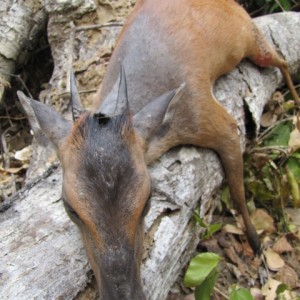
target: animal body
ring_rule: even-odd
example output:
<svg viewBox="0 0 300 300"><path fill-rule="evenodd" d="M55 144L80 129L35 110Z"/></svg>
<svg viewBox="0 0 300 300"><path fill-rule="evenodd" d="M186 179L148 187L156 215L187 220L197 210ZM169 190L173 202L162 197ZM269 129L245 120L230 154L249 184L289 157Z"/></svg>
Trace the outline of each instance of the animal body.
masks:
<svg viewBox="0 0 300 300"><path fill-rule="evenodd" d="M296 100L298 96L293 86L286 63L266 41L244 10L232 0L140 0L133 10L119 37L105 76L92 110L88 112L81 107L73 76L71 73L73 123L65 119L50 107L30 99L20 92L19 97L27 113L34 132L39 139L49 139L55 147L63 168L63 201L70 218L78 225L88 258L97 280L100 299L110 300L119 299L141 300L145 298L142 288L140 274L141 251L143 240L143 222L151 193L151 185L147 165L176 145L189 144L212 149L218 153L225 171L232 198L243 217L249 243L256 252L260 247L259 238L250 220L246 205L243 181L243 162L236 122L216 100L212 92L212 87L216 79L236 66L246 56L259 66L275 66L280 68Z"/></svg>

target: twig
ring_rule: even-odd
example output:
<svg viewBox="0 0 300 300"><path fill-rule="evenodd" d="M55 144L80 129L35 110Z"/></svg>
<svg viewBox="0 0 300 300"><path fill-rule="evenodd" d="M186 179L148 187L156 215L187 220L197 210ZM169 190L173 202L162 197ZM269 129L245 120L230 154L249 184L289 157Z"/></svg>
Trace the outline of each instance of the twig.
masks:
<svg viewBox="0 0 300 300"><path fill-rule="evenodd" d="M214 291L215 291L221 295L224 299L229 299L229 297L216 287L214 287Z"/></svg>
<svg viewBox="0 0 300 300"><path fill-rule="evenodd" d="M0 116L0 119L4 119L15 120L22 120L27 118L25 117L16 117L4 116Z"/></svg>
<svg viewBox="0 0 300 300"><path fill-rule="evenodd" d="M275 0L275 1L282 11L285 12L286 11L279 1L277 0Z"/></svg>
<svg viewBox="0 0 300 300"><path fill-rule="evenodd" d="M2 73L4 75L14 77L18 79L21 83L24 88L29 96L29 97L33 98L30 92L22 78L21 75L11 74L6 72L1 69L0 68L0 73Z"/></svg>
<svg viewBox="0 0 300 300"><path fill-rule="evenodd" d="M8 168L10 165L9 155L8 152L7 143L5 137L5 135L10 128L9 126L1 135L1 143L2 159L4 168Z"/></svg>
<svg viewBox="0 0 300 300"><path fill-rule="evenodd" d="M286 96L290 91L287 89L283 94L283 96ZM299 84L295 86L295 90L296 89L300 88L300 84Z"/></svg>
<svg viewBox="0 0 300 300"><path fill-rule="evenodd" d="M267 138L271 133L274 128L278 125L285 122L290 121L294 118L292 117L289 117L282 119L276 122L265 130L257 139L257 144L258 144L263 140Z"/></svg>
<svg viewBox="0 0 300 300"><path fill-rule="evenodd" d="M257 147L253 148L251 152L261 152L272 151L270 152L276 151L280 152L286 155L289 153L290 149L288 146L266 146L264 147Z"/></svg>

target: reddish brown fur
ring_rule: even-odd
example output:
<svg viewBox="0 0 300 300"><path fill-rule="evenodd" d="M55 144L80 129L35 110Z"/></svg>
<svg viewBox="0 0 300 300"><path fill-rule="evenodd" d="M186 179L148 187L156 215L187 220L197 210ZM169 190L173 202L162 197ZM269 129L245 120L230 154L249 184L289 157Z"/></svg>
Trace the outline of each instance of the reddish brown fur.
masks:
<svg viewBox="0 0 300 300"><path fill-rule="evenodd" d="M110 195L97 188L97 181L92 185L93 193L88 200L83 202L78 195L82 183L88 185L90 178L78 179L78 172L97 172L91 166L79 165L80 161L87 155L94 155L93 148L84 150L85 134L80 133L89 115L82 116L73 130L62 161L66 175L65 189L71 205L86 225L87 229L79 223L87 252L101 289L108 293L100 295L104 299L117 299L114 289L106 281L101 269L102 263L113 271L116 266L127 268L130 263L134 264L133 273L136 280L128 284L130 290L141 289L140 276L138 269L141 259L142 227L142 212L150 192L150 181L145 162L149 164L169 149L180 144L190 144L215 150L219 155L225 170L232 198L238 207L244 219L248 238L254 250L258 250L260 246L259 239L249 217L246 205L243 181L243 162L236 122L216 100L212 92L212 87L216 79L236 66L245 56L261 66L275 66L280 68L296 101L300 101L294 88L285 62L266 41L244 10L232 0L164 0L140 0L135 7L119 38L100 91L94 104L93 112L102 111L110 101L116 101L116 95L110 95L118 79L121 62L127 71L128 92L131 111L134 115L155 98L185 82L186 86L173 117L173 121L158 128L151 138L146 141L132 128L130 122L122 129L122 134L114 136L115 147L128 155L126 159L131 162L125 167L133 170L129 176L132 180L121 186L114 182L116 190L123 188L122 195L116 195L109 188L109 184L102 189ZM109 257L104 263L96 253L110 249L112 243L115 250L123 247L130 260L117 263L116 257ZM110 169L101 170L97 173L99 185L109 180L104 173ZM115 213L111 221L101 223L93 213L96 209L102 219ZM108 147L105 152L98 151L100 155L107 153L109 160L114 161ZM116 278L115 283L123 282L116 274L109 278ZM110 240L106 231L110 231L114 239ZM141 295L127 299L143 299ZM70 191L75 185L76 191ZM105 196L110 197L108 202ZM103 228L104 224L109 228Z"/></svg>
<svg viewBox="0 0 300 300"><path fill-rule="evenodd" d="M98 109L111 90L117 78L121 60L128 71L129 99L133 110L137 111L147 103L148 99L153 99L163 92L180 85L181 82L186 82L186 89L178 106L169 130L163 132L159 130L148 142L148 149L146 153L146 160L148 164L157 159L162 153L179 144L192 144L213 149L219 153L227 176L232 197L239 208L247 225L248 237L256 249L258 245L258 239L254 229L251 224L245 202L243 183L243 165L236 122L215 99L212 93L212 86L215 80L223 74L233 69L243 58L248 57L261 66L276 66L280 68L291 90L296 101L298 101L298 96L294 88L285 62L267 42L242 7L232 0L205 1L185 0L164 1L158 0L144 0L138 2L119 38L100 91L95 102L94 110ZM148 79L147 83L142 82L143 75ZM148 39L153 36L152 43L148 43ZM144 70L138 67L144 63ZM150 87L145 92L145 86Z"/></svg>

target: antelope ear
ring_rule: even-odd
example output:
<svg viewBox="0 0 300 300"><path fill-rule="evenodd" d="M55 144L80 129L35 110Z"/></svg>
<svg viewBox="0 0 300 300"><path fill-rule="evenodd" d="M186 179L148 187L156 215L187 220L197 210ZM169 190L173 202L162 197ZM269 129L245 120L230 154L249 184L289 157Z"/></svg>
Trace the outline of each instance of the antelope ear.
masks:
<svg viewBox="0 0 300 300"><path fill-rule="evenodd" d="M57 153L58 153L59 149L65 140L68 135L70 131L72 126L71 122L65 119L51 107L40 102L32 99L28 97L22 92L18 90L17 94L24 109L28 117L31 127L38 142L40 144L43 146L47 146L50 140L53 144Z"/></svg>
<svg viewBox="0 0 300 300"><path fill-rule="evenodd" d="M171 122L173 116L176 109L176 105L182 94L185 84L185 82L176 89L170 91L164 94L152 101L137 113L133 116L133 124L134 128L142 137L146 141L148 140L157 128L161 126Z"/></svg>
<svg viewBox="0 0 300 300"><path fill-rule="evenodd" d="M80 98L78 90L76 84L75 75L73 70L71 67L69 77L70 75L70 90L71 96L70 98L71 108L73 120L75 122L80 116L84 111Z"/></svg>

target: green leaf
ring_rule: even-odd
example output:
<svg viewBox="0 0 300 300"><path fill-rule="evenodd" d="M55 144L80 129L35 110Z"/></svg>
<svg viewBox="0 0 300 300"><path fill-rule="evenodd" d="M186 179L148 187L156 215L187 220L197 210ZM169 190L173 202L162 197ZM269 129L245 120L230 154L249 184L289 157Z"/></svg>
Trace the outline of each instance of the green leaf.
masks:
<svg viewBox="0 0 300 300"><path fill-rule="evenodd" d="M274 128L271 134L264 142L264 146L288 146L290 135L292 128L292 124L290 123L283 123L281 124L280 124Z"/></svg>
<svg viewBox="0 0 300 300"><path fill-rule="evenodd" d="M287 166L286 170L287 172L287 176L288 182L290 186L291 190L291 194L293 198L294 206L294 208L299 207L300 207L300 187L297 181L295 176L294 175L289 169Z"/></svg>
<svg viewBox="0 0 300 300"><path fill-rule="evenodd" d="M203 240L211 237L213 234L221 229L222 225L221 223L215 223L217 224L212 224L207 226L206 228L206 232L203 233L200 238L202 239L200 240Z"/></svg>
<svg viewBox="0 0 300 300"><path fill-rule="evenodd" d="M300 154L298 153L294 153L288 160L287 164L288 168L293 174L297 181L300 181Z"/></svg>
<svg viewBox="0 0 300 300"><path fill-rule="evenodd" d="M193 215L196 221L200 226L200 227L205 228L207 228L207 226L197 212L193 212Z"/></svg>
<svg viewBox="0 0 300 300"><path fill-rule="evenodd" d="M290 10L291 9L291 5L289 1L287 0L279 0L279 1L281 5L284 9L286 11Z"/></svg>
<svg viewBox="0 0 300 300"><path fill-rule="evenodd" d="M213 253L203 253L199 254L192 259L190 263L184 278L184 285L187 287L195 287L201 285L202 283L218 265L221 259L222 258L218 255Z"/></svg>
<svg viewBox="0 0 300 300"><path fill-rule="evenodd" d="M276 3L275 2L269 10L269 13L273 13L278 7L279 9L279 5Z"/></svg>
<svg viewBox="0 0 300 300"><path fill-rule="evenodd" d="M232 290L230 294L230 300L254 300L254 299L250 292L246 289L238 287L235 286Z"/></svg>
<svg viewBox="0 0 300 300"><path fill-rule="evenodd" d="M277 289L276 290L276 294L277 296L283 293L287 290L289 290L288 286L287 285L282 283L283 284L278 285Z"/></svg>
<svg viewBox="0 0 300 300"><path fill-rule="evenodd" d="M232 207L230 197L229 186L227 185L225 185L222 190L221 197L222 202L224 203L226 208L229 209Z"/></svg>
<svg viewBox="0 0 300 300"><path fill-rule="evenodd" d="M208 231L209 236L211 236L222 228L222 224L220 223L217 223L209 225L207 229Z"/></svg>
<svg viewBox="0 0 300 300"><path fill-rule="evenodd" d="M254 181L248 181L247 183L247 187L251 192L254 196L257 200L258 199L263 202L267 201L271 201L274 197L274 193L267 188L263 182L256 180L252 180Z"/></svg>
<svg viewBox="0 0 300 300"><path fill-rule="evenodd" d="M300 152L297 152L293 153L291 157L295 158L300 159Z"/></svg>
<svg viewBox="0 0 300 300"><path fill-rule="evenodd" d="M195 292L195 299L198 300L209 300L211 299L211 295L217 278L218 273L216 269L215 268L203 282L202 284L196 287Z"/></svg>

